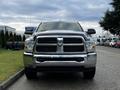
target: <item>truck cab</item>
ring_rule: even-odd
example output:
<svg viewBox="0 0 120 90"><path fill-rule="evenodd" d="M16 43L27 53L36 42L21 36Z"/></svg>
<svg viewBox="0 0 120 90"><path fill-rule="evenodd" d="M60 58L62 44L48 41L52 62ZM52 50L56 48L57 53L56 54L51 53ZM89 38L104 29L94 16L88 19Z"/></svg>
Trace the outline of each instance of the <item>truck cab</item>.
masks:
<svg viewBox="0 0 120 90"><path fill-rule="evenodd" d="M83 72L83 77L87 79L93 79L96 69L96 64L97 56L95 48L95 44L88 36L92 34L95 34L95 30L93 29L88 29L88 31L86 33L83 29L80 24L81 23L75 22L58 21L56 22L44 22L40 23L38 27L31 36L25 40L24 60L25 74L28 79L36 78L37 76L37 72L57 72L61 71L70 72Z"/></svg>

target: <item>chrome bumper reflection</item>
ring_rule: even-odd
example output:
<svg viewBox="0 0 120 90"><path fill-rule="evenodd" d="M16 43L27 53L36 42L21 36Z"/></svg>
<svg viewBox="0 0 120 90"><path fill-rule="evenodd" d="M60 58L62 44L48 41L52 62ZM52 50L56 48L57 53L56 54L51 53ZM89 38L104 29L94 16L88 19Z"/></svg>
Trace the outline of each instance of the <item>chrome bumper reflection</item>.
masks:
<svg viewBox="0 0 120 90"><path fill-rule="evenodd" d="M33 55L32 53L28 53L24 52L24 65L27 66L33 66L34 67L39 66L43 67L41 66L79 66L90 67L94 67L96 65L97 55L96 53L92 53L79 55L39 55L37 54ZM68 57L66 58L82 58L80 57L84 58L84 61L79 62L77 61L48 61L40 62L35 59L38 58L43 58L41 57L46 58L62 58L60 59Z"/></svg>

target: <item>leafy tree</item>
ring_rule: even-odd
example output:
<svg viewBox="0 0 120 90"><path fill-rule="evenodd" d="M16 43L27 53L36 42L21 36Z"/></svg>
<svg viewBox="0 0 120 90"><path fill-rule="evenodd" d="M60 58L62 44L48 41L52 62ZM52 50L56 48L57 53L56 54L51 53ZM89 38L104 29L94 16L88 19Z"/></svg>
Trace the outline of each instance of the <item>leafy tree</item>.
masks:
<svg viewBox="0 0 120 90"><path fill-rule="evenodd" d="M1 38L1 47L4 48L5 46L5 35L3 29L0 34Z"/></svg>
<svg viewBox="0 0 120 90"><path fill-rule="evenodd" d="M19 37L20 36L16 35L16 41L19 41Z"/></svg>
<svg viewBox="0 0 120 90"><path fill-rule="evenodd" d="M8 31L5 31L5 37L4 35L5 45L6 45L9 38L9 36Z"/></svg>
<svg viewBox="0 0 120 90"><path fill-rule="evenodd" d="M25 35L23 35L23 42L24 42L26 38L25 39Z"/></svg>
<svg viewBox="0 0 120 90"><path fill-rule="evenodd" d="M16 33L14 33L13 37L15 42L16 41L17 41L16 37Z"/></svg>
<svg viewBox="0 0 120 90"><path fill-rule="evenodd" d="M111 6L112 4L113 10L109 11L111 10L107 10L104 17L102 17L102 18L99 23L100 23L101 27L103 27L103 29L109 31L113 34L115 34L120 35L120 0L113 0L111 4L110 2Z"/></svg>
<svg viewBox="0 0 120 90"><path fill-rule="evenodd" d="M16 35L16 40L14 41L22 41L22 36L20 35Z"/></svg>
<svg viewBox="0 0 120 90"><path fill-rule="evenodd" d="M1 30L0 32L0 48L2 45L2 40L1 37L2 39L1 34Z"/></svg>
<svg viewBox="0 0 120 90"><path fill-rule="evenodd" d="M18 35L19 40L17 41L22 41L22 36L20 35Z"/></svg>
<svg viewBox="0 0 120 90"><path fill-rule="evenodd" d="M9 41L13 41L14 43L14 37L12 32L10 32L10 36Z"/></svg>

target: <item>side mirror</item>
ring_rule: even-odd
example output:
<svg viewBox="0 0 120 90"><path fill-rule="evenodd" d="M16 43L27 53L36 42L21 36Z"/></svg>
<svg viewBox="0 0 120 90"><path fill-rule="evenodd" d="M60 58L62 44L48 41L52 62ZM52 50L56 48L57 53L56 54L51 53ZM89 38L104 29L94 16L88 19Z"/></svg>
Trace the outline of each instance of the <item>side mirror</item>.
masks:
<svg viewBox="0 0 120 90"><path fill-rule="evenodd" d="M25 33L24 34L32 35L36 28L37 27L25 27Z"/></svg>
<svg viewBox="0 0 120 90"><path fill-rule="evenodd" d="M88 29L87 34L96 34L96 33L95 29Z"/></svg>

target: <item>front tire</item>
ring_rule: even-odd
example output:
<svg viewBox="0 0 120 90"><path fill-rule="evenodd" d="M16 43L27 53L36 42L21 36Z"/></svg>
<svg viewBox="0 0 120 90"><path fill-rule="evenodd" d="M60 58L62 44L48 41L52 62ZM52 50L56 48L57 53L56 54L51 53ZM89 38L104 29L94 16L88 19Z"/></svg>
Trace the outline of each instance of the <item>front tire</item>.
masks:
<svg viewBox="0 0 120 90"><path fill-rule="evenodd" d="M25 74L28 80L32 79L36 79L37 77L37 71L35 69L29 68L25 68Z"/></svg>
<svg viewBox="0 0 120 90"><path fill-rule="evenodd" d="M95 67L91 69L86 70L88 71L83 72L83 78L86 79L93 79L95 75L96 69Z"/></svg>

